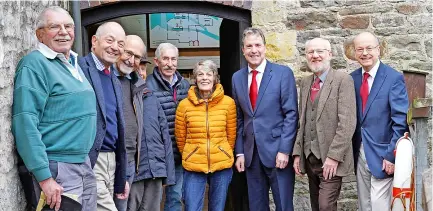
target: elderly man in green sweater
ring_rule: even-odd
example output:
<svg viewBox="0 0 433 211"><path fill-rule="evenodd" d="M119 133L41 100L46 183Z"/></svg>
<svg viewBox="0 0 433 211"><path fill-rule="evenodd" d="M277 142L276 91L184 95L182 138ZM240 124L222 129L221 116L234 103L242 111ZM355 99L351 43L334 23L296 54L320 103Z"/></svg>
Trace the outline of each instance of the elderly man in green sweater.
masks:
<svg viewBox="0 0 433 211"><path fill-rule="evenodd" d="M37 49L22 58L17 67L15 79L12 125L12 131L14 135L18 151L28 169L34 176L34 188L38 200L42 190L46 196L46 202L52 208L59 210L61 203L61 195L67 193L75 196L82 206L82 210L96 211L96 180L90 164L88 154L94 140L96 131L96 98L93 90L77 63L77 54L70 50L74 40L74 22L68 12L59 7L48 7L38 16L36 34L39 42Z"/></svg>

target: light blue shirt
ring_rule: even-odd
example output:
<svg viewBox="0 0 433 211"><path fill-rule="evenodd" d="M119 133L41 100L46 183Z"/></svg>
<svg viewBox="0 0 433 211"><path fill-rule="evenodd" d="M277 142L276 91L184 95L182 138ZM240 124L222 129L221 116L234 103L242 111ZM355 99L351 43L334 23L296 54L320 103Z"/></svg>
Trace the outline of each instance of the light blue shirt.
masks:
<svg viewBox="0 0 433 211"><path fill-rule="evenodd" d="M321 81L320 82L319 84L320 86L321 89L326 79L327 75L329 71L330 70L326 70L326 71L322 73L319 77ZM313 81L315 81L317 77L314 73L314 77Z"/></svg>
<svg viewBox="0 0 433 211"><path fill-rule="evenodd" d="M105 68L105 67L102 63L96 56L92 51L91 53L92 57L95 63L96 67L99 71L103 71ZM111 73L111 64L108 68L108 69Z"/></svg>

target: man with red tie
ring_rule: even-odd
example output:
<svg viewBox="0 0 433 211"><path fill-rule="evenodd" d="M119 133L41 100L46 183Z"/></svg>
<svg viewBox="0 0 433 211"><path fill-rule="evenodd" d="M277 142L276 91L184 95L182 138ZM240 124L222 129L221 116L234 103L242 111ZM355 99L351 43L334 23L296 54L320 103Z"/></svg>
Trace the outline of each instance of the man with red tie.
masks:
<svg viewBox="0 0 433 211"><path fill-rule="evenodd" d="M125 136L125 129L123 107L123 96L120 82L114 73L114 64L124 52L125 40L125 33L121 25L115 22L106 22L99 26L96 32L92 37L92 44L91 53L86 56L79 59L79 64L88 80L91 84L95 92L97 101L97 130L94 143L89 153L91 164L96 177L97 191L97 210L117 211L113 197L121 199L125 199L129 190L129 186L126 180L127 157L126 153Z"/></svg>
<svg viewBox="0 0 433 211"><path fill-rule="evenodd" d="M290 68L270 62L265 59L266 45L264 34L260 29L248 28L243 33L243 45L242 50L249 67L243 67L232 76L233 95L237 108L237 137L235 149L237 158L235 166L239 172L245 171L247 176L249 205L250 209L264 211L269 210L269 188L271 188L277 211L293 210L293 197L294 177L291 156L296 134L298 116L297 109L297 94L294 76Z"/></svg>
<svg viewBox="0 0 433 211"><path fill-rule="evenodd" d="M380 46L377 37L371 33L367 32L363 32L356 36L353 41L355 52L355 58L362 67L351 73L355 85L357 109L357 127L353 139L353 147L358 190L358 209L361 211L390 210L395 157L393 152L397 141L407 130L406 116L409 104L407 92L403 75L379 60L380 52Z"/></svg>
<svg viewBox="0 0 433 211"><path fill-rule="evenodd" d="M331 64L332 54L330 42L328 40L320 38L316 38L306 42L306 56L308 67L313 74L302 79L300 85L300 114L299 127L296 142L293 151L295 173L299 175L307 173L309 181L311 207L313 211L337 211L337 201L340 193L342 182L342 178L353 172L353 152L351 143L351 139L356 127L356 107L354 87L352 77L345 72L331 70Z"/></svg>

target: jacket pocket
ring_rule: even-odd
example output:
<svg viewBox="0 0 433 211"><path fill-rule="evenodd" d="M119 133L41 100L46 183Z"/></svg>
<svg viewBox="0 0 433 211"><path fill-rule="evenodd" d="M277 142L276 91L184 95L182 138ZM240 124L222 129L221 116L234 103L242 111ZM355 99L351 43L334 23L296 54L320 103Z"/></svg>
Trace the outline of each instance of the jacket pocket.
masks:
<svg viewBox="0 0 433 211"><path fill-rule="evenodd" d="M275 138L282 136L281 135L281 133L282 127L279 127L272 129L272 137Z"/></svg>
<svg viewBox="0 0 433 211"><path fill-rule="evenodd" d="M221 151L230 158L232 157L228 154L230 153L228 153L220 146L218 146L218 150L219 148L220 150Z"/></svg>
<svg viewBox="0 0 433 211"><path fill-rule="evenodd" d="M186 161L197 151L199 147L197 145L196 148L190 153L188 155L185 159L185 161Z"/></svg>

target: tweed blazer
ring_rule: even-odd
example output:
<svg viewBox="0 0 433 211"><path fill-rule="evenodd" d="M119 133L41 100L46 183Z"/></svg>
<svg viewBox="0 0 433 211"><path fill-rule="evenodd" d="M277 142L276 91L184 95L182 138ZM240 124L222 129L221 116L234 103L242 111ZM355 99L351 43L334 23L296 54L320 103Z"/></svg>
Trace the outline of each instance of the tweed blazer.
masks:
<svg viewBox="0 0 433 211"><path fill-rule="evenodd" d="M356 100L353 79L346 73L329 70L328 74L322 87L317 109L316 124L317 138L319 143L320 153L320 159L324 162L327 157L331 158L339 162L336 175L339 176L345 176L353 172L354 165L353 160L352 137L356 128ZM293 155L301 155L300 164L301 172L305 173L304 136L305 124L307 100L309 100L309 94L311 86L313 82L313 74L302 79L300 85L299 112L300 116L297 136L294 148Z"/></svg>

